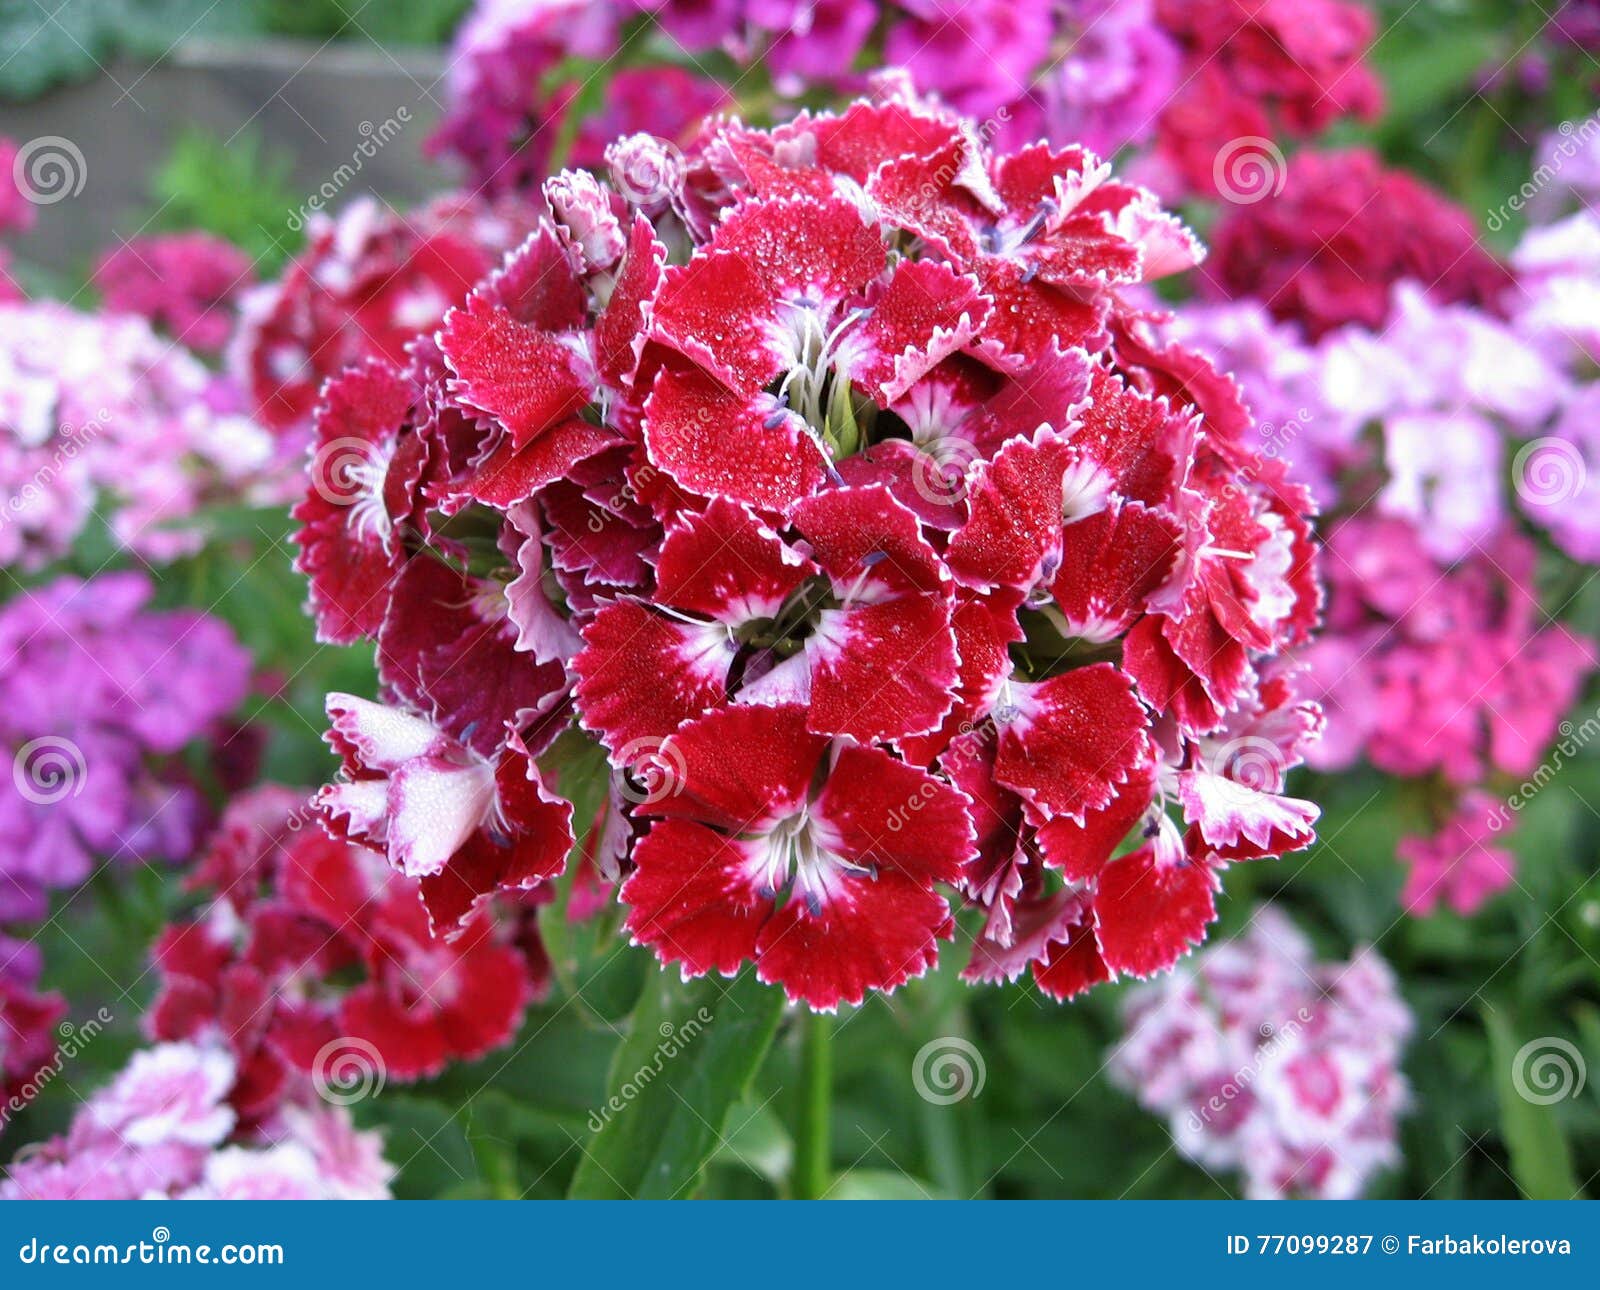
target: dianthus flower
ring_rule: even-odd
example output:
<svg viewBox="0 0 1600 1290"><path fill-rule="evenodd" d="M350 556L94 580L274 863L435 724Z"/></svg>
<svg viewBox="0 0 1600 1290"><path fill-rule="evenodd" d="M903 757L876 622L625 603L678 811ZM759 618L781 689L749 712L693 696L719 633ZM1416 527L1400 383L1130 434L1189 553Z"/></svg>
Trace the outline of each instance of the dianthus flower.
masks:
<svg viewBox="0 0 1600 1290"><path fill-rule="evenodd" d="M212 733L245 695L251 661L226 625L195 610L155 611L148 606L154 588L143 573L105 573L87 581L66 577L16 594L0 611L0 746L7 750L11 772L0 778L0 868L10 917L39 916L47 889L77 884L89 876L97 860L182 860L192 852L204 823L205 803L177 756L187 745Z"/></svg>
<svg viewBox="0 0 1600 1290"><path fill-rule="evenodd" d="M336 219L318 212L307 223L307 246L278 281L255 288L243 296L241 322L230 348L231 365L248 393L253 413L268 429L287 435L304 428L323 381L349 363L368 356L403 362L403 347L416 333L429 331L506 250L519 242L531 226L531 213L514 202L492 203L465 196L446 196L404 218L369 198L352 202Z"/></svg>
<svg viewBox="0 0 1600 1290"><path fill-rule="evenodd" d="M1463 795L1455 812L1434 838L1406 837L1397 845L1397 857L1410 867L1401 900L1410 914L1428 915L1443 901L1459 914L1468 916L1476 912L1488 898L1513 882L1516 858L1507 848L1492 843L1502 829L1505 812L1501 802L1475 789Z"/></svg>
<svg viewBox="0 0 1600 1290"><path fill-rule="evenodd" d="M239 299L255 279L250 257L224 240L201 232L142 237L123 243L100 259L92 279L109 312L139 314L183 345L204 352L220 352L232 332Z"/></svg>
<svg viewBox="0 0 1600 1290"><path fill-rule="evenodd" d="M1277 909L1262 907L1243 935L1211 947L1167 978L1132 990L1124 1008L1125 1033L1110 1061L1111 1077L1150 1110L1167 1117L1178 1152L1210 1171L1239 1169L1250 1198L1349 1199L1360 1195L1376 1172L1398 1163L1397 1122L1410 1096L1398 1059L1414 1023L1387 965L1369 948L1345 963L1318 962L1306 937Z"/></svg>
<svg viewBox="0 0 1600 1290"><path fill-rule="evenodd" d="M1347 322L1378 329L1388 320L1393 286L1412 278L1439 302L1496 307L1504 302L1510 282L1509 271L1479 244L1473 224L1465 212L1406 172L1385 168L1375 152L1354 148L1330 152L1306 151L1294 155L1283 174L1281 191L1271 198L1230 208L1215 230L1213 267L1202 278L1207 289L1220 296L1257 298L1278 319L1299 321L1313 338Z"/></svg>
<svg viewBox="0 0 1600 1290"><path fill-rule="evenodd" d="M223 1095L241 1126L270 1123L285 1104L304 1103L312 1092L386 1081L407 1082L439 1073L450 1060L469 1060L510 1041L529 1001L548 987L548 965L539 942L519 920L481 907L462 916L458 935L448 942L432 937L416 881L392 870L372 851L325 836L298 793L268 785L235 798L187 884L209 902L194 920L174 924L158 940L153 956L162 982L147 1023L155 1039L210 1044L229 1056L232 1075Z"/></svg>
<svg viewBox="0 0 1600 1290"><path fill-rule="evenodd" d="M82 314L57 303L0 306L0 563L34 570L63 555L94 516L104 519L116 539L146 559L166 560L196 549L202 539L195 513L208 502L260 495L265 500L290 472L265 433L240 410L231 382L211 372L183 347L157 337L142 318Z"/></svg>
<svg viewBox="0 0 1600 1290"><path fill-rule="evenodd" d="M1230 145L1241 138L1310 136L1341 116L1375 114L1381 93L1365 59L1374 32L1370 13L1348 0L1070 0L1050 5L994 0L817 0L482 0L457 36L445 119L430 145L464 162L476 187L494 193L530 191L550 165L563 130L577 126L573 160L587 165L601 124L648 131L670 145L684 145L702 116L731 95L748 96L758 112L779 101L859 94L880 62L924 93L982 122L985 136L1010 149L1037 139L1080 143L1105 154L1155 141L1148 171L1168 192L1214 194ZM585 108L595 79L606 85L600 119L569 117ZM741 70L736 80L722 72L730 56Z"/></svg>
<svg viewBox="0 0 1600 1290"><path fill-rule="evenodd" d="M573 841L569 810L544 785L566 762L572 718L606 750L614 787L589 853L603 881L619 881L627 933L689 976L746 965L808 1006L828 1011L924 972L952 932L952 891L985 911L975 979L1034 974L1058 998L1119 975L1160 972L1204 937L1225 867L1309 844L1316 806L1283 795L1283 776L1321 723L1272 656L1307 637L1319 610L1306 493L1254 450L1234 385L1194 353L1157 337L1131 289L1196 262L1199 245L1154 199L1080 148L991 153L952 115L901 97L762 130L712 123L645 198L632 184L659 142L636 136L607 149L616 187L570 172L548 182L549 218L398 364L373 360L346 370L323 393L299 545L320 631L329 639L375 638L387 705L331 697L332 741L346 773L318 799L330 826L417 880L437 928L446 932L497 890L546 890Z"/></svg>
<svg viewBox="0 0 1600 1290"><path fill-rule="evenodd" d="M1444 904L1468 914L1511 878L1512 858L1503 846L1511 814L1486 808L1491 780L1533 773L1596 662L1595 646L1542 609L1535 577L1536 548L1527 530L1543 530L1565 555L1584 562L1600 554L1591 478L1600 478L1600 385L1594 381L1595 311L1600 295L1600 238L1592 216L1579 214L1530 228L1512 257L1518 277L1502 315L1469 303L1443 303L1414 281L1394 285L1381 332L1350 322L1310 343L1296 322L1275 323L1259 300L1185 310L1169 330L1233 374L1260 423L1263 450L1289 461L1327 512L1329 604L1324 633L1303 655L1329 718L1326 736L1307 756L1318 769L1341 770L1363 755L1389 774L1436 778L1437 835L1404 839L1398 855L1411 868L1402 903L1419 915Z"/></svg>
<svg viewBox="0 0 1600 1290"><path fill-rule="evenodd" d="M1228 194L1230 145L1253 138L1310 137L1343 116L1376 117L1382 98L1380 82L1364 60L1374 35L1374 17L1366 6L1341 0L1156 0L1155 11L1161 29L1182 49L1186 75L1164 108L1156 152L1157 162L1172 168L1184 191Z"/></svg>
<svg viewBox="0 0 1600 1290"><path fill-rule="evenodd" d="M78 1200L191 1199L387 1199L395 1168L384 1159L380 1133L356 1131L346 1106L309 1099L284 1107L270 1123L244 1127L226 1098L237 1077L234 1059L224 1048L209 1044L163 1043L136 1052L112 1082L83 1101L65 1134L29 1148L14 1160L0 1184L0 1199Z"/></svg>

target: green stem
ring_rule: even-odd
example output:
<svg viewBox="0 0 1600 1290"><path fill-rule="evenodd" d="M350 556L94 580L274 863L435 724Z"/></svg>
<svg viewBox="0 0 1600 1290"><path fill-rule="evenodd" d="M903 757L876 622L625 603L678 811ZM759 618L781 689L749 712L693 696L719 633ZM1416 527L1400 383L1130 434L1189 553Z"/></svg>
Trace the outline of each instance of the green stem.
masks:
<svg viewBox="0 0 1600 1290"><path fill-rule="evenodd" d="M802 1021L801 1085L792 1180L792 1196L797 1199L820 1199L831 1187L830 1149L832 1084L832 1018L827 1014L807 1012Z"/></svg>

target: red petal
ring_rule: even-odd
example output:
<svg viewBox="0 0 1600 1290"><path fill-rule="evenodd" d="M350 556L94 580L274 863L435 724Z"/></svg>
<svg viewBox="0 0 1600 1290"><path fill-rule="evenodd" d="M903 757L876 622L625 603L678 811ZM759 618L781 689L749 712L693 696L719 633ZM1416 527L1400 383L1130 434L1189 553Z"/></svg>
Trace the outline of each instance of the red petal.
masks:
<svg viewBox="0 0 1600 1290"><path fill-rule="evenodd" d="M1097 641L1109 641L1121 635L1145 608L1148 597L1168 580L1182 551L1182 531L1176 521L1136 503L1118 504L1067 527L1062 536L1061 561L1051 588L1072 633Z"/></svg>
<svg viewBox="0 0 1600 1290"><path fill-rule="evenodd" d="M644 436L651 462L689 490L706 497L727 496L767 511L785 512L799 499L816 491L826 476L827 464L815 440L792 414L769 430L761 403L732 393L703 373L666 367L658 373L645 408Z"/></svg>
<svg viewBox="0 0 1600 1290"><path fill-rule="evenodd" d="M886 287L868 294L870 314L852 338L867 349L852 369L853 378L872 392L882 406L892 404L942 360L970 344L990 313L990 303L980 295L977 280L934 261L901 261Z"/></svg>
<svg viewBox="0 0 1600 1290"><path fill-rule="evenodd" d="M804 500L794 508L794 522L812 546L814 557L833 580L841 594L852 591L863 578L889 593L944 591L949 582L942 560L922 535L916 516L881 486L861 488L835 488Z"/></svg>
<svg viewBox="0 0 1600 1290"><path fill-rule="evenodd" d="M860 1004L868 990L890 991L933 966L937 958L937 941L949 938L954 929L945 900L919 882L885 869L874 879L847 874L814 914L803 899L791 899L761 928L757 945L758 976L764 982L781 984L790 1000L829 1012L843 1003Z"/></svg>
<svg viewBox="0 0 1600 1290"><path fill-rule="evenodd" d="M1148 846L1107 866L1100 879L1094 901L1097 945L1106 965L1114 971L1144 978L1171 967L1184 954L1204 940L1205 929L1216 917L1214 894L1218 885L1215 875L1203 864L1158 865Z"/></svg>
<svg viewBox="0 0 1600 1290"><path fill-rule="evenodd" d="M1133 694L1129 679L1110 663L1098 663L1019 689L1018 715L1001 729L995 771L996 778L1019 793L1033 810L1046 817L1062 815L1081 821L1087 811L1107 807L1121 785L1153 756L1145 712Z"/></svg>
<svg viewBox="0 0 1600 1290"><path fill-rule="evenodd" d="M974 828L965 796L923 771L897 761L879 749L846 744L840 751L822 793L812 808L816 818L831 827L837 835L838 853L851 862L893 868L922 881L960 883L974 855Z"/></svg>
<svg viewBox="0 0 1600 1290"><path fill-rule="evenodd" d="M371 477L390 457L410 414L416 391L396 368L375 359L347 369L328 383L316 411L316 446L311 467L312 487L293 512L303 526L294 538L300 549L295 565L309 580L309 603L322 640L340 644L375 635L387 604L389 583L400 563L386 533L395 520L386 495L387 469L374 498Z"/></svg>
<svg viewBox="0 0 1600 1290"><path fill-rule="evenodd" d="M671 790L640 804L638 813L694 819L740 834L794 814L805 800L828 741L806 731L804 709L796 705L768 706L746 705L720 709L681 727L662 747L657 758L667 776L676 778Z"/></svg>
<svg viewBox="0 0 1600 1290"><path fill-rule="evenodd" d="M1102 957L1088 920L1074 927L1066 940L1052 945L1046 959L1034 967L1035 981L1042 991L1061 1001L1070 999L1111 978L1112 972Z"/></svg>
<svg viewBox="0 0 1600 1290"><path fill-rule="evenodd" d="M790 594L819 570L813 562L784 545L776 533L742 505L719 497L710 503L704 513L685 515L667 534L657 561L657 599L666 604L735 626L758 619L774 617Z"/></svg>
<svg viewBox="0 0 1600 1290"><path fill-rule="evenodd" d="M453 375L451 396L464 407L495 419L509 433L513 448L521 449L542 433L578 413L590 403L590 386L580 373L576 353L553 334L518 319L479 296L447 314L437 341Z"/></svg>
<svg viewBox="0 0 1600 1290"><path fill-rule="evenodd" d="M635 600L624 599L602 609L583 630L584 648L573 658L577 700L585 728L595 732L610 751L629 763L651 751L683 722L727 701L727 672L733 660L733 649L720 625L683 623L654 612Z"/></svg>
<svg viewBox="0 0 1600 1290"><path fill-rule="evenodd" d="M750 859L745 844L722 836L697 823L667 820L657 822L634 849L635 870L622 887L621 900L629 908L625 926L635 942L652 947L663 963L678 963L689 977L715 970L729 976L755 955L757 933L772 909L772 901L759 895L750 877Z"/></svg>
<svg viewBox="0 0 1600 1290"><path fill-rule="evenodd" d="M1040 825L1037 832L1039 848L1045 863L1061 872L1071 882L1089 881L1098 876L1116 849L1138 823L1151 804L1156 783L1156 767L1152 762L1136 769L1109 805L1086 812L1082 823L1067 817L1057 817Z"/></svg>
<svg viewBox="0 0 1600 1290"><path fill-rule="evenodd" d="M823 610L804 648L810 668L809 728L819 733L838 734L868 742L922 734L937 728L952 706L958 665L949 601L937 595L908 595L897 599L845 608Z"/></svg>
<svg viewBox="0 0 1600 1290"><path fill-rule="evenodd" d="M951 538L946 558L955 577L969 586L1029 588L1037 581L1043 561L1059 549L1062 539L1064 493L1063 478L1074 459L1066 439L1051 430L1042 430L1034 441L1018 438L1007 443L980 474L968 493L969 519Z"/></svg>
<svg viewBox="0 0 1600 1290"><path fill-rule="evenodd" d="M503 265L489 276L475 293L510 313L515 319L543 331L563 331L583 326L588 305L576 262L561 236L548 220L541 220L539 227L505 258Z"/></svg>
<svg viewBox="0 0 1600 1290"><path fill-rule="evenodd" d="M664 244L657 239L650 223L642 214L636 214L626 256L606 307L596 320L594 331L596 361L603 379L614 389L620 389L633 375L638 365L650 308L660 289L667 251Z"/></svg>
<svg viewBox="0 0 1600 1290"><path fill-rule="evenodd" d="M1175 413L1164 399L1152 399L1129 388L1123 378L1102 367L1095 370L1089 404L1081 413L1081 423L1072 440L1074 449L1109 472L1119 495L1157 507L1170 506L1182 477L1179 461L1187 457L1187 440L1193 431L1193 416Z"/></svg>
<svg viewBox="0 0 1600 1290"><path fill-rule="evenodd" d="M574 416L551 427L519 449L516 439L507 433L498 437L489 451L474 460L457 487L470 498L503 510L528 498L555 481L566 478L578 462L598 454L617 443L617 436Z"/></svg>

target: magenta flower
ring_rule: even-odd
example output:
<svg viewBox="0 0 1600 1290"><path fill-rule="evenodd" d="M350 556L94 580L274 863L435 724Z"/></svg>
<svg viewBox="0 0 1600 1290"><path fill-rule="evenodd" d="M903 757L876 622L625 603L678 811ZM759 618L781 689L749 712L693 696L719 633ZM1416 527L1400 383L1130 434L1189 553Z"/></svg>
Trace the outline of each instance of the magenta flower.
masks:
<svg viewBox="0 0 1600 1290"><path fill-rule="evenodd" d="M1245 934L1210 947L1163 981L1135 988L1124 1009L1125 1034L1110 1058L1113 1078L1150 1110L1166 1116L1178 1151L1211 1172L1240 1169L1250 1198L1301 1197L1340 1199L1359 1196L1376 1173L1398 1162L1397 1121L1410 1097L1398 1058L1414 1024L1390 971L1373 949L1363 947L1349 963L1318 963L1308 939L1271 906L1258 910Z"/></svg>
<svg viewBox="0 0 1600 1290"><path fill-rule="evenodd" d="M92 278L109 312L140 314L181 344L202 352L220 352L232 332L240 296L255 282L251 258L227 242L199 232L139 238L123 243L103 257Z"/></svg>
<svg viewBox="0 0 1600 1290"><path fill-rule="evenodd" d="M244 698L251 663L225 624L194 611L155 612L146 607L154 589L142 573L109 573L85 583L68 577L18 594L0 610L0 736L11 756L13 773L0 778L0 869L9 893L26 893L37 914L44 889L81 883L99 860L183 859L193 850L205 817L203 799L172 756L207 734Z"/></svg>
<svg viewBox="0 0 1600 1290"><path fill-rule="evenodd" d="M1484 902L1514 881L1516 857L1503 846L1491 845L1507 817L1505 806L1479 790L1464 793L1449 821L1432 837L1404 837L1397 846L1397 857L1410 867L1401 900L1408 913L1419 916L1430 914L1443 902L1463 917L1475 914Z"/></svg>

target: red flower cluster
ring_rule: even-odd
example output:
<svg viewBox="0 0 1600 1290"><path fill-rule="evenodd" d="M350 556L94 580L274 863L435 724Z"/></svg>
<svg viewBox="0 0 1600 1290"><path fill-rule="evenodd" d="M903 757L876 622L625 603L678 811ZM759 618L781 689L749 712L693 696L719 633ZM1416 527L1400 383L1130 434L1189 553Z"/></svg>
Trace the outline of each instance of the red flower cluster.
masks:
<svg viewBox="0 0 1600 1290"><path fill-rule="evenodd" d="M1184 52L1185 79L1162 114L1158 135L1160 156L1194 192L1216 193L1218 160L1232 141L1249 138L1310 137L1343 116L1375 117L1383 104L1381 84L1365 59L1374 34L1374 16L1366 6L1346 0L1156 0L1156 20Z"/></svg>
<svg viewBox="0 0 1600 1290"><path fill-rule="evenodd" d="M403 217L368 199L350 204L335 220L319 213L307 222L307 247L278 280L246 294L232 356L260 422L279 432L306 424L323 382L349 364L371 355L401 362L406 344L420 331L431 330L506 251L520 242L532 228L533 213L510 199L495 203L453 195Z"/></svg>
<svg viewBox="0 0 1600 1290"><path fill-rule="evenodd" d="M233 1052L238 1076L228 1097L243 1124L259 1124L317 1082L337 1092L351 1077L408 1081L436 1074L450 1061L474 1058L510 1041L529 1002L547 989L550 969L536 930L521 908L480 912L448 943L432 937L415 882L393 871L369 850L327 837L307 815L299 793L269 785L235 799L187 885L210 900L198 919L169 926L153 949L162 984L148 1018L152 1039L218 1042Z"/></svg>
<svg viewBox="0 0 1600 1290"><path fill-rule="evenodd" d="M319 627L328 639L375 638L390 707L334 696L332 739L349 776L320 797L331 825L417 879L437 929L450 931L498 889L535 890L563 866L570 810L543 789L540 768L572 712L608 753L614 790L589 835L588 855L619 888L629 934L690 976L749 963L794 999L827 1010L921 974L954 931L948 888L983 908L974 979L1034 974L1055 996L1167 967L1204 936L1223 866L1307 844L1316 808L1281 796L1282 777L1320 721L1269 657L1307 634L1319 609L1305 494L1245 443L1249 423L1231 383L1194 354L1159 343L1123 289L1192 265L1200 248L1155 199L1079 148L990 155L957 121L911 101L887 101L761 130L711 124L680 165L654 165L647 138L612 146L617 193L584 174L549 181L550 217L405 357L353 367L326 388L300 545ZM628 207L642 172L657 177L649 198Z"/></svg>
<svg viewBox="0 0 1600 1290"><path fill-rule="evenodd" d="M1395 283L1416 280L1439 302L1495 307L1512 281L1508 270L1478 243L1474 222L1467 213L1405 171L1386 169L1374 152L1358 149L1299 153L1288 164L1281 196L1231 209L1213 233L1219 270L1205 281L1215 293L1231 297L1257 297L1278 319L1300 321L1314 339L1347 322L1380 329L1388 317Z"/></svg>

